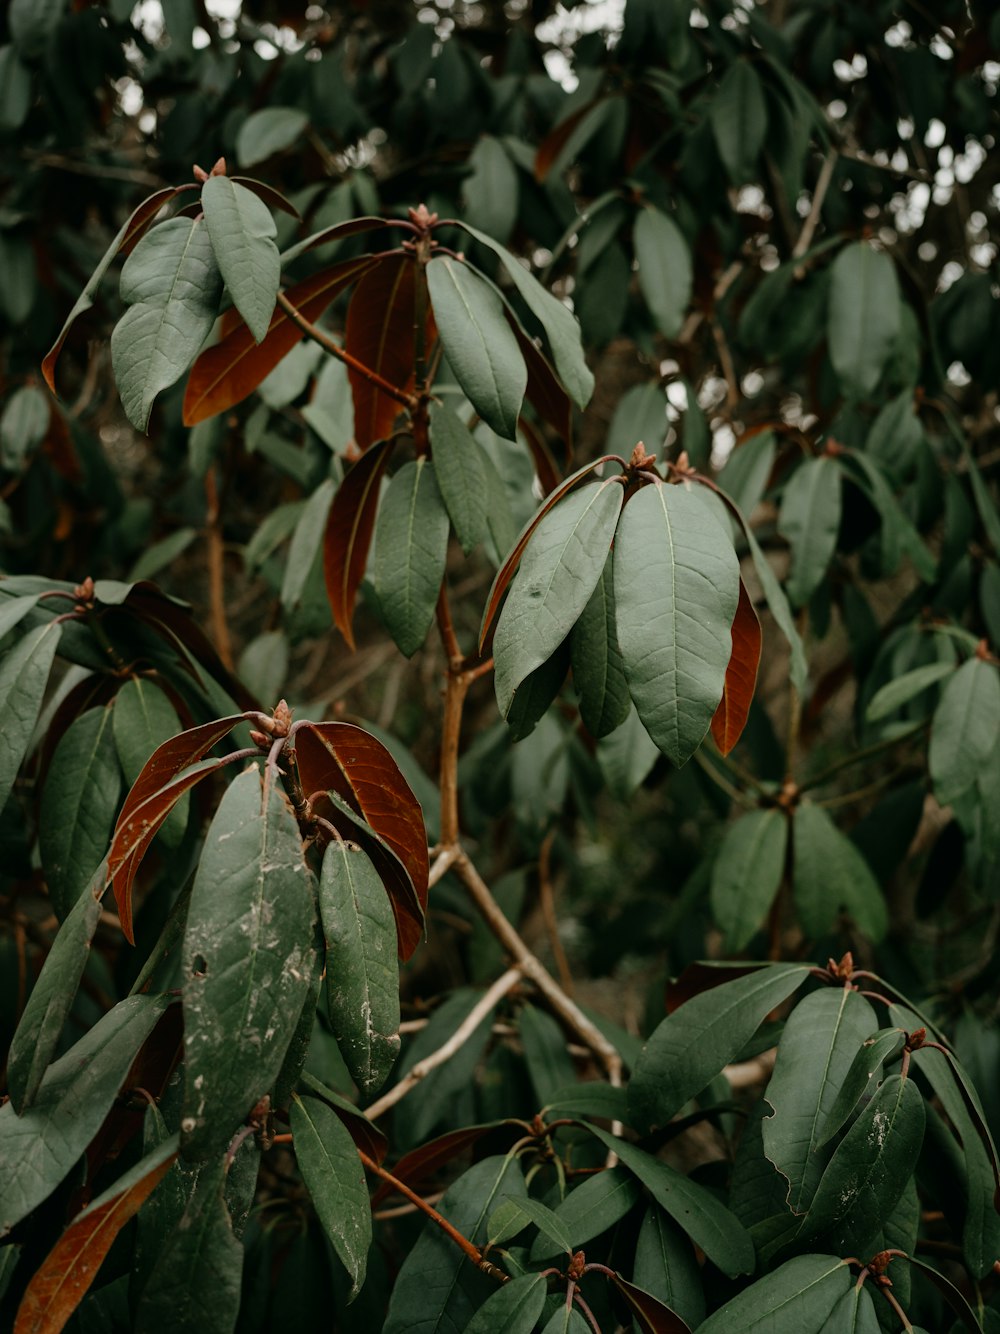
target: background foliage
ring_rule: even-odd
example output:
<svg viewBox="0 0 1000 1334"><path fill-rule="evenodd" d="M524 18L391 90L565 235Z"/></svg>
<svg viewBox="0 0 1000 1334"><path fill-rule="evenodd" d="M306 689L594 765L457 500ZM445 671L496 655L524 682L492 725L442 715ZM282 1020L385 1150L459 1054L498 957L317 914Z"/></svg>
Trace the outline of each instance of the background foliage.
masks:
<svg viewBox="0 0 1000 1334"><path fill-rule="evenodd" d="M1000 20L988 4L628 1L624 6L520 0L212 5L12 1L0 21L0 569L0 838L0 1008L8 1102L0 1111L0 1294L16 1329L271 1329L294 1320L341 1329L751 1330L994 1329L997 1311L998 951L1000 868L1000 515L997 504L997 144Z"/></svg>

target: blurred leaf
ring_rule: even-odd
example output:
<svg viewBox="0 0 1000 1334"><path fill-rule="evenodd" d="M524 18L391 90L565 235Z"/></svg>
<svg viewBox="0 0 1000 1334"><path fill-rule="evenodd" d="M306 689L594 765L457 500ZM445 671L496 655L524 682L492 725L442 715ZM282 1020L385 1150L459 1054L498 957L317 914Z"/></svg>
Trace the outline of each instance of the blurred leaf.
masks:
<svg viewBox="0 0 1000 1334"><path fill-rule="evenodd" d="M835 549L841 513L841 492L840 473L836 463L831 458L810 458L800 465L785 488L778 517L778 530L791 546L791 570L787 582L788 595L794 606L802 606L808 602L824 578Z"/></svg>
<svg viewBox="0 0 1000 1334"><path fill-rule="evenodd" d="M632 704L625 720L621 725L599 741L597 752L598 762L610 791L620 800L627 801L650 773L660 756L660 751L646 730L635 708Z"/></svg>
<svg viewBox="0 0 1000 1334"><path fill-rule="evenodd" d="M928 755L928 763L936 797L943 806L956 800L974 784L997 750L997 739L1000 734L1000 674L995 666L978 657L972 657L950 676L933 716Z"/></svg>
<svg viewBox="0 0 1000 1334"><path fill-rule="evenodd" d="M955 671L953 663L942 662L922 666L895 678L881 687L871 699L865 715L868 722L878 721L893 713L938 682Z"/></svg>
<svg viewBox="0 0 1000 1334"><path fill-rule="evenodd" d="M498 242L505 243L511 234L518 215L518 176L514 165L498 139L488 133L480 138L467 159L472 170L463 183L463 194L466 217L470 226L487 232Z"/></svg>
<svg viewBox="0 0 1000 1334"><path fill-rule="evenodd" d="M264 161L270 157L291 147L301 137L309 122L308 114L296 108L277 106L270 106L254 112L243 121L236 136L236 155L240 166L245 168Z"/></svg>
<svg viewBox="0 0 1000 1334"><path fill-rule="evenodd" d="M656 326L665 337L673 339L679 335L691 297L693 276L691 253L686 239L673 219L653 207L638 212L634 227L633 241L638 267L639 285Z"/></svg>
<svg viewBox="0 0 1000 1334"><path fill-rule="evenodd" d="M876 250L865 241L846 245L832 265L828 322L829 353L844 395L847 399L863 399L871 396L877 386L899 331L901 319L901 300L893 261L886 253Z"/></svg>
<svg viewBox="0 0 1000 1334"><path fill-rule="evenodd" d="M709 106L709 119L718 151L733 185L740 186L757 177L757 159L764 144L768 122L767 108L762 87L754 67L748 60L736 59L727 69L715 91Z"/></svg>
<svg viewBox="0 0 1000 1334"><path fill-rule="evenodd" d="M43 442L48 431L51 413L50 401L41 389L33 385L26 385L19 388L8 398L0 415L0 464L10 471L17 472L23 469L32 455Z"/></svg>
<svg viewBox="0 0 1000 1334"><path fill-rule="evenodd" d="M796 907L804 930L813 938L822 937L832 928L839 913L846 912L861 930L875 942L884 936L888 926L888 911L883 894L865 859L852 842L838 830L826 811L806 800L795 809L793 820L793 890Z"/></svg>
<svg viewBox="0 0 1000 1334"><path fill-rule="evenodd" d="M713 916L725 933L725 949L737 952L744 950L765 920L781 883L784 871L788 838L788 819L782 810L773 808L746 812L730 825L725 833L713 866L710 891Z"/></svg>
<svg viewBox="0 0 1000 1334"><path fill-rule="evenodd" d="M328 478L321 483L309 498L299 516L290 542L280 594L283 609L289 614L301 603L312 571L320 555L329 518L329 513L336 489L333 481Z"/></svg>
<svg viewBox="0 0 1000 1334"><path fill-rule="evenodd" d="M6 804L31 738L41 705L49 674L60 640L62 625L53 620L31 629L5 656L0 664L0 715L4 720L0 735L0 810Z"/></svg>

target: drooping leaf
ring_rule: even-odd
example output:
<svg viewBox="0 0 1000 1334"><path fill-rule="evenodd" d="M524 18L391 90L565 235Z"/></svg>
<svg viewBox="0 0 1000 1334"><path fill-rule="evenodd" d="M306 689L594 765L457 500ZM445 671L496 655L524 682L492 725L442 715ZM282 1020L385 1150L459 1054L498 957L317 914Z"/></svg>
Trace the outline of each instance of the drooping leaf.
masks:
<svg viewBox="0 0 1000 1334"><path fill-rule="evenodd" d="M628 800L636 789L644 782L660 757L660 752L643 725L633 704L621 726L600 740L597 749L598 762L610 792L622 801Z"/></svg>
<svg viewBox="0 0 1000 1334"><path fill-rule="evenodd" d="M479 1272L430 1219L404 1261L391 1295L383 1334L442 1334L445 1329L464 1330L485 1299L497 1290L495 1282ZM527 1192L518 1162L504 1157L489 1157L468 1170L449 1189L435 1208L464 1236L477 1245L484 1243L487 1219L506 1197L524 1198Z"/></svg>
<svg viewBox="0 0 1000 1334"><path fill-rule="evenodd" d="M939 662L918 667L891 680L879 689L870 701L865 716L869 722L878 721L895 712L904 705L956 670L952 662Z"/></svg>
<svg viewBox="0 0 1000 1334"><path fill-rule="evenodd" d="M723 755L728 755L739 739L746 724L755 689L760 658L762 637L759 619L741 577L739 588L739 600L731 628L732 652L726 673L722 697L711 724L713 739Z"/></svg>
<svg viewBox="0 0 1000 1334"><path fill-rule="evenodd" d="M414 378L416 265L411 256L394 254L383 258L363 275L357 284L348 309L344 342L345 350L401 392L407 391ZM361 451L388 435L401 409L400 404L352 366L347 366L354 406L355 440Z"/></svg>
<svg viewBox="0 0 1000 1334"><path fill-rule="evenodd" d="M423 935L423 911L427 901L428 869L427 840L420 806L388 750L370 734L351 723L306 724L295 733L296 763L305 795L334 791L391 849L408 879L409 893L397 882L387 883L395 912L401 959L409 958ZM366 846L386 883L388 873L383 861L373 856L372 846Z"/></svg>
<svg viewBox="0 0 1000 1334"><path fill-rule="evenodd" d="M753 1245L749 1235L736 1218L713 1193L638 1147L596 1126L588 1125L588 1130L609 1148L618 1153L621 1163L632 1172L651 1194L653 1198L686 1232L691 1239L721 1271L731 1277L751 1272L754 1266Z"/></svg>
<svg viewBox="0 0 1000 1334"><path fill-rule="evenodd" d="M46 438L52 415L51 399L38 386L29 384L20 387L8 398L0 415L0 463L7 471L18 472L23 470L34 453Z"/></svg>
<svg viewBox="0 0 1000 1334"><path fill-rule="evenodd" d="M334 622L351 649L355 647L351 624L357 592L365 573L378 507L380 482L391 454L392 441L384 441L373 446L351 468L337 492L330 507L324 541L324 577Z"/></svg>
<svg viewBox="0 0 1000 1334"><path fill-rule="evenodd" d="M814 1236L833 1228L851 1212L857 1212L863 1222L866 1237L879 1228L892 1210L914 1170L923 1140L925 1120L924 1099L912 1080L892 1074L883 1083L837 1147L817 1186L804 1224L808 1235Z"/></svg>
<svg viewBox="0 0 1000 1334"><path fill-rule="evenodd" d="M712 869L711 892L712 911L716 921L725 933L727 951L743 951L763 923L779 888L784 870L788 835L788 819L777 807L746 812L726 830Z"/></svg>
<svg viewBox="0 0 1000 1334"><path fill-rule="evenodd" d="M791 681L800 692L804 689L808 671L802 640L795 625L785 594L766 556L748 524L744 523L744 529L757 575L762 585L770 612L790 647L790 663L789 672Z"/></svg>
<svg viewBox="0 0 1000 1334"><path fill-rule="evenodd" d="M620 1166L599 1173L571 1191L554 1212L564 1229L568 1246L573 1251L611 1227L627 1214L640 1199L640 1190L633 1174ZM532 1246L531 1259L539 1262L559 1253L563 1244L553 1244L556 1239L542 1231Z"/></svg>
<svg viewBox="0 0 1000 1334"><path fill-rule="evenodd" d="M787 1204L795 1215L807 1212L825 1166L826 1156L819 1152L827 1117L859 1047L878 1025L872 1006L856 992L838 986L814 992L798 1003L786 1022L781 1036L775 1068L765 1094L771 1110L762 1123L764 1153L788 1181Z"/></svg>
<svg viewBox="0 0 1000 1334"><path fill-rule="evenodd" d="M835 1256L801 1255L788 1261L738 1294L699 1326L699 1334L819 1334L832 1308L853 1283L847 1262Z"/></svg>
<svg viewBox="0 0 1000 1334"><path fill-rule="evenodd" d="M185 1089L182 1131L185 1157L196 1160L222 1150L257 1103L272 1088L295 1028L312 969L313 903L298 825L287 801L273 780L262 787L260 771L252 765L230 783L208 831L190 900L184 942Z"/></svg>
<svg viewBox="0 0 1000 1334"><path fill-rule="evenodd" d="M191 370L186 387L183 408L183 421L186 426L193 426L230 408L247 397L302 338L303 334L282 307L277 307L271 317L266 335L259 344L236 309L225 312L219 324L218 340L200 355ZM365 273L375 262L374 257L366 255L343 261L288 288L286 297L305 319L314 324L337 296Z"/></svg>
<svg viewBox="0 0 1000 1334"><path fill-rule="evenodd" d="M795 809L793 821L793 890L796 907L804 929L812 937L820 937L832 927L839 913L845 910L865 934L875 941L881 940L888 927L888 912L882 891L862 854L851 840L841 833L825 810L806 800Z"/></svg>
<svg viewBox="0 0 1000 1334"><path fill-rule="evenodd" d="M0 716L4 719L0 731L0 811L6 804L31 738L42 702L52 663L60 641L62 626L53 620L34 628L5 656L0 667Z"/></svg>
<svg viewBox="0 0 1000 1334"><path fill-rule="evenodd" d="M656 326L666 338L676 338L680 331L691 299L693 270L690 248L684 235L673 219L654 207L639 210L634 226L633 241L638 268L639 286Z"/></svg>
<svg viewBox="0 0 1000 1334"><path fill-rule="evenodd" d="M323 542L329 519L329 513L335 492L335 483L327 477L316 489L305 504L294 530L289 546L280 596L283 608L290 612L300 605L310 586L312 573Z"/></svg>
<svg viewBox="0 0 1000 1334"><path fill-rule="evenodd" d="M437 483L457 537L466 556L486 535L488 503L486 473L482 449L454 412L445 403L431 403L430 408L430 433Z"/></svg>
<svg viewBox="0 0 1000 1334"><path fill-rule="evenodd" d="M739 599L739 566L731 540L697 493L682 486L656 484L643 487L625 506L616 534L613 563L617 630L629 690L641 720L654 741L675 765L684 765L708 731L721 698L732 650L731 627Z"/></svg>
<svg viewBox="0 0 1000 1334"><path fill-rule="evenodd" d="M38 593L31 595L12 597L0 602L0 641L34 609L38 601Z"/></svg>
<svg viewBox="0 0 1000 1334"><path fill-rule="evenodd" d="M543 1311L547 1289L547 1278L542 1274L528 1273L513 1279L494 1291L473 1316L465 1330L465 1334L532 1334Z"/></svg>
<svg viewBox="0 0 1000 1334"><path fill-rule="evenodd" d="M877 1079L884 1064L901 1051L906 1035L897 1028L870 1036L857 1051L842 1079L833 1101L817 1128L817 1144L821 1147L830 1141L845 1124L873 1079Z"/></svg>
<svg viewBox="0 0 1000 1334"><path fill-rule="evenodd" d="M767 133L768 117L764 91L754 65L745 59L735 59L726 71L716 89L709 107L709 119L718 151L733 186L739 187L757 176L757 161Z"/></svg>
<svg viewBox="0 0 1000 1334"><path fill-rule="evenodd" d="M19 1116L32 1105L73 1003L90 951L91 943L101 915L101 901L106 885L106 867L102 864L92 878L89 889L79 896L59 929L28 999L11 1043L7 1061L7 1082L10 1098Z"/></svg>
<svg viewBox="0 0 1000 1334"><path fill-rule="evenodd" d="M62 735L49 765L42 794L39 828L39 848L52 906L62 921L85 890L105 854L113 828L122 785L120 769L112 732L113 705L90 709L77 718Z"/></svg>
<svg viewBox="0 0 1000 1334"><path fill-rule="evenodd" d="M624 1279L620 1274L615 1274L612 1281L631 1311L636 1325L641 1334L690 1334L689 1326L678 1314L667 1307L656 1297Z"/></svg>
<svg viewBox="0 0 1000 1334"><path fill-rule="evenodd" d="M788 595L794 605L800 606L807 603L823 579L836 546L841 510L840 470L832 458L808 458L794 473L783 494L778 520L778 530L791 545L791 569L787 584Z"/></svg>
<svg viewBox="0 0 1000 1334"><path fill-rule="evenodd" d="M893 259L861 241L845 246L831 267L828 325L829 354L844 394L848 399L863 399L870 396L877 386L900 329L901 301Z"/></svg>
<svg viewBox="0 0 1000 1334"><path fill-rule="evenodd" d="M938 1288L962 1325L973 1334L981 1334L982 1326L961 1290L954 1285L949 1278L929 1263L912 1254L907 1257L908 1262L922 1272L928 1281ZM919 1334L915 1326L913 1334Z"/></svg>
<svg viewBox="0 0 1000 1334"><path fill-rule="evenodd" d="M323 1227L351 1280L351 1298L357 1295L365 1281L368 1253L372 1238L372 1220L364 1171L353 1141L338 1116L322 1102L313 1098L301 1099L296 1094L291 1107L290 1118L297 1163Z"/></svg>
<svg viewBox="0 0 1000 1334"><path fill-rule="evenodd" d="M936 797L942 805L951 804L972 786L996 752L997 738L1000 734L1000 672L997 667L977 656L969 659L949 678L933 717L928 754L928 763Z"/></svg>
<svg viewBox="0 0 1000 1334"><path fill-rule="evenodd" d="M103 1016L88 1033L47 1070L32 1107L19 1117L11 1102L0 1108L0 1134L5 1148L0 1163L0 1238L45 1200L71 1170L104 1121L138 1050L168 1006L170 997L132 996L120 1002Z"/></svg>
<svg viewBox="0 0 1000 1334"><path fill-rule="evenodd" d="M775 433L771 430L762 430L739 441L720 472L717 480L719 488L730 498L748 521L764 494L773 469L776 451Z"/></svg>
<svg viewBox="0 0 1000 1334"><path fill-rule="evenodd" d="M41 367L48 388L55 394L55 366L70 329L77 318L91 308L99 284L118 253L131 250L148 229L156 215L184 189L192 187L167 187L151 195L136 208L117 233L76 301L55 342L43 360Z"/></svg>
<svg viewBox="0 0 1000 1334"><path fill-rule="evenodd" d="M244 1250L234 1235L232 1221L225 1197L226 1165L222 1159L201 1174L178 1222L166 1239L139 1298L135 1318L135 1334L154 1334L166 1328L185 1334L211 1329L219 1334L233 1334L239 1309ZM184 1282L178 1283L178 1274L184 1275Z"/></svg>
<svg viewBox="0 0 1000 1334"><path fill-rule="evenodd" d="M363 850L352 843L334 841L325 850L319 886L319 909L327 950L326 981L330 1024L350 1073L366 1098L372 1095L384 1082L399 1052L399 988L396 933L390 903L377 872Z"/></svg>
<svg viewBox="0 0 1000 1334"><path fill-rule="evenodd" d="M633 1281L646 1291L651 1293L695 1329L705 1317L705 1300L700 1271L691 1242L684 1231L657 1204L650 1204L643 1219L636 1245L633 1273Z"/></svg>
<svg viewBox="0 0 1000 1334"><path fill-rule="evenodd" d="M281 106L268 106L249 115L242 123L236 137L236 156L241 167L248 167L264 161L270 157L289 148L299 139L309 122L308 114L297 107Z"/></svg>
<svg viewBox="0 0 1000 1334"><path fill-rule="evenodd" d="M518 174L513 162L499 139L489 134L482 134L468 158L470 173L463 182L464 211L472 225L483 228L500 243L507 242L517 218L518 208Z"/></svg>
<svg viewBox="0 0 1000 1334"><path fill-rule="evenodd" d="M580 699L580 711L584 724L595 739L604 738L625 722L631 706L621 653L618 647L613 585L613 556L609 553L599 580L585 608L570 633L570 651L574 685Z"/></svg>
<svg viewBox="0 0 1000 1334"><path fill-rule="evenodd" d="M530 735L554 702L564 684L569 668L569 647L567 641L563 641L550 658L528 674L515 691L506 718L512 741L522 741Z"/></svg>
<svg viewBox="0 0 1000 1334"><path fill-rule="evenodd" d="M513 331L527 369L526 398L541 420L551 426L562 442L565 458L571 457L573 434L573 404L548 359L529 336L512 311L505 307L505 315ZM525 434L525 420L522 414L521 429ZM543 487L547 491L555 488Z"/></svg>
<svg viewBox="0 0 1000 1334"><path fill-rule="evenodd" d="M59 1334L97 1276L102 1262L122 1228L135 1215L169 1170L178 1153L178 1135L173 1135L140 1161L74 1219L32 1278L22 1298L14 1328L17 1334Z"/></svg>
<svg viewBox="0 0 1000 1334"><path fill-rule="evenodd" d="M515 690L530 672L547 660L564 639L585 608L602 574L622 507L624 493L616 478L574 491L546 514L530 537L497 625L494 639L495 683L498 705L503 716L507 716Z"/></svg>
<svg viewBox="0 0 1000 1334"><path fill-rule="evenodd" d="M302 1081L306 1088L329 1105L344 1123L355 1145L381 1166L388 1152L388 1140L380 1128L370 1121L357 1105L324 1085L305 1069L302 1075Z"/></svg>
<svg viewBox="0 0 1000 1334"><path fill-rule="evenodd" d="M392 638L405 656L410 658L423 643L432 622L446 567L449 519L438 484L436 465L424 457L404 465L391 481L380 506L375 535L374 582L382 615Z"/></svg>
<svg viewBox="0 0 1000 1334"><path fill-rule="evenodd" d="M657 1027L637 1062L629 1088L629 1105L634 1125L641 1128L666 1125L685 1103L702 1091L722 1068L735 1058L772 1009L798 988L810 971L806 964L775 964L714 987L693 997L673 1012Z"/></svg>
<svg viewBox="0 0 1000 1334"><path fill-rule="evenodd" d="M221 291L221 277L205 223L177 217L159 225L141 239L122 269L120 291L128 309L112 331L111 348L114 373L125 412L136 429L145 433L155 396L176 382L193 361L216 319Z"/></svg>
<svg viewBox="0 0 1000 1334"><path fill-rule="evenodd" d="M506 272L533 315L540 323L547 339L555 365L564 386L575 403L583 409L593 393L593 378L584 358L579 325L567 306L545 290L518 259L491 237L462 221L458 224L498 256Z"/></svg>
<svg viewBox="0 0 1000 1334"><path fill-rule="evenodd" d="M256 194L224 175L211 176L202 186L201 199L205 220L215 257L227 290L258 345L267 334L274 311L280 276L280 259L275 240L277 229L268 207Z"/></svg>
<svg viewBox="0 0 1000 1334"><path fill-rule="evenodd" d="M517 1236L530 1224L539 1229L540 1238L544 1239L543 1253L572 1255L572 1246L566 1228L556 1213L540 1202L529 1197L505 1200L491 1215L487 1224L487 1242L491 1249Z"/></svg>
<svg viewBox="0 0 1000 1334"><path fill-rule="evenodd" d="M504 316L502 300L497 292L467 264L437 255L425 268L434 315L443 349L459 383L472 405L487 424L503 438L513 440L527 382L527 371L515 338Z"/></svg>

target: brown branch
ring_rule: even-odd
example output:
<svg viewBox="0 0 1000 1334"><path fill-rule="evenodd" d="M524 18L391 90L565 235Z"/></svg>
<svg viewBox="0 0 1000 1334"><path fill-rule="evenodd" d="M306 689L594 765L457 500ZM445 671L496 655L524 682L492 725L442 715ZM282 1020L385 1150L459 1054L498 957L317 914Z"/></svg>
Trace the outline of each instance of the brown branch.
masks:
<svg viewBox="0 0 1000 1334"><path fill-rule="evenodd" d="M408 1072L389 1092L365 1109L365 1114L369 1120L374 1120L397 1103L421 1081L434 1070L451 1058L472 1036L476 1030L497 1004L521 980L522 970L518 967L512 967L505 972L483 995L449 1039L438 1048L413 1066Z"/></svg>
<svg viewBox="0 0 1000 1334"><path fill-rule="evenodd" d="M230 672L235 671L231 639L226 615L223 537L220 520L220 503L214 467L210 466L205 472L204 485L206 501L206 531L208 546L208 567L212 629L216 649L222 662Z"/></svg>
<svg viewBox="0 0 1000 1334"><path fill-rule="evenodd" d="M442 850L454 848L457 859L459 834L458 783L457 773L464 702L471 680L469 674L449 668L446 677L439 774L441 801L440 833Z"/></svg>
<svg viewBox="0 0 1000 1334"><path fill-rule="evenodd" d="M380 390L409 410L413 409L418 401L416 397L403 392L337 344L328 334L305 318L283 292L278 291L277 301L296 327L331 354L361 375Z"/></svg>
<svg viewBox="0 0 1000 1334"><path fill-rule="evenodd" d="M812 243L819 221L823 204L832 179L838 156L837 148L831 148L824 161L817 180L810 210L792 251L792 258L798 260L804 256ZM804 270L797 268L794 275L798 280L803 276Z"/></svg>

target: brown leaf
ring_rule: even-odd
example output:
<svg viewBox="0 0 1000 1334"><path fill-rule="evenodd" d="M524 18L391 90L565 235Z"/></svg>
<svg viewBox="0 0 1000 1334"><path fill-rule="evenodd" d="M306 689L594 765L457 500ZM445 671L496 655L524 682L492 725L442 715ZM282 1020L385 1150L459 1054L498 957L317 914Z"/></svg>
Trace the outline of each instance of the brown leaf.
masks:
<svg viewBox="0 0 1000 1334"><path fill-rule="evenodd" d="M295 731L295 751L300 783L306 796L331 791L371 827L397 859L404 874L396 876L376 845L369 839L365 850L372 856L386 885L396 918L400 958L409 959L422 938L428 890L428 855L426 834L421 808L389 751L373 736L353 723L335 722L303 725Z"/></svg>
<svg viewBox="0 0 1000 1334"><path fill-rule="evenodd" d="M386 256L364 274L353 293L346 320L344 347L348 353L402 392L408 392L414 378L415 260L408 255L391 254ZM356 444L363 451L389 434L402 406L350 365L348 371L354 406L354 428Z"/></svg>
<svg viewBox="0 0 1000 1334"><path fill-rule="evenodd" d="M234 183L239 184L259 197L268 207L282 211L301 222L301 216L293 204L278 191L269 185L253 178L236 176L231 178Z"/></svg>
<svg viewBox="0 0 1000 1334"><path fill-rule="evenodd" d="M551 364L510 311L504 310L525 361L528 376L525 396L540 418L551 426L563 441L565 456L568 461L572 455L572 403L562 386Z"/></svg>
<svg viewBox="0 0 1000 1334"><path fill-rule="evenodd" d="M535 424L522 417L519 424L523 435L531 454L537 476L543 495L547 496L558 486L560 478L558 470L541 430Z"/></svg>
<svg viewBox="0 0 1000 1334"><path fill-rule="evenodd" d="M352 651L355 647L351 622L358 588L364 575L378 507L380 481L392 451L393 441L381 441L371 448L351 468L337 492L330 507L324 539L324 576L333 619Z"/></svg>
<svg viewBox="0 0 1000 1334"><path fill-rule="evenodd" d="M22 1299L14 1328L14 1334L56 1334L63 1329L96 1277L104 1259L121 1229L136 1213L166 1174L177 1156L175 1152L156 1165L145 1175L105 1202L87 1210L73 1221L33 1277Z"/></svg>
<svg viewBox="0 0 1000 1334"><path fill-rule="evenodd" d="M639 1330L641 1334L690 1334L690 1328L682 1318L651 1294L625 1280L621 1275L616 1273L613 1279L615 1285L624 1298L632 1312Z"/></svg>
<svg viewBox="0 0 1000 1334"><path fill-rule="evenodd" d="M602 99L598 98L589 101L568 116L543 139L537 151L534 164L534 174L537 181L543 183L560 155L570 137L577 127L598 103Z"/></svg>
<svg viewBox="0 0 1000 1334"><path fill-rule="evenodd" d="M130 943L134 943L131 906L131 888L141 859L175 803L194 783L212 770L206 767L178 782L178 777L224 737L242 720L240 714L208 723L182 733L157 747L145 764L125 800L113 833L108 865L108 882L112 883L124 934ZM228 762L225 758L215 765Z"/></svg>
<svg viewBox="0 0 1000 1334"><path fill-rule="evenodd" d="M755 965L738 963L714 965L696 962L687 966L676 979L668 983L665 997L667 1014L672 1014L689 1000L715 987L748 975L757 970Z"/></svg>
<svg viewBox="0 0 1000 1334"><path fill-rule="evenodd" d="M222 316L219 326L219 341L200 355L190 371L184 398L183 419L185 425L192 426L230 408L247 397L302 338L303 334L280 305L275 307L267 334L259 345L236 309L232 308ZM315 322L340 292L363 275L377 260L369 254L339 263L292 286L285 292L288 299L308 321Z"/></svg>
<svg viewBox="0 0 1000 1334"><path fill-rule="evenodd" d="M738 604L732 625L732 651L725 678L722 697L711 724L712 735L721 753L726 756L734 747L745 727L755 688L761 651L761 626L752 602L741 578Z"/></svg>

